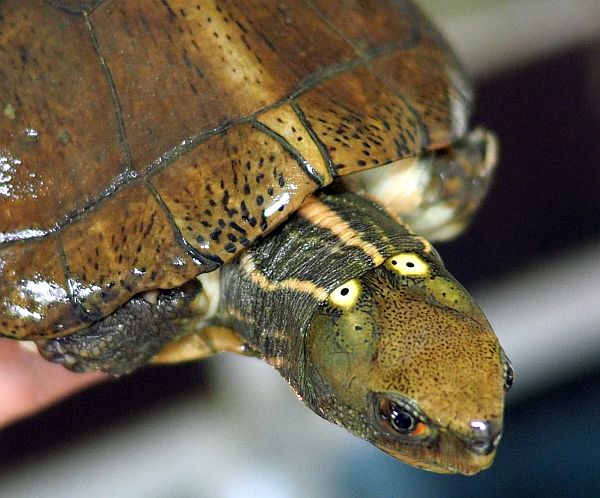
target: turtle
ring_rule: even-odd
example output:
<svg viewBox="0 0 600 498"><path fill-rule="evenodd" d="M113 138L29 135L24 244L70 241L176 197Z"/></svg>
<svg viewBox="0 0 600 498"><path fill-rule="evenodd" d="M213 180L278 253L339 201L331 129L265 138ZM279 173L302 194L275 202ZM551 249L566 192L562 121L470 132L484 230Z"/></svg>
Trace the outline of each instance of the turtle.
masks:
<svg viewBox="0 0 600 498"><path fill-rule="evenodd" d="M497 159L494 133L469 126L473 91L456 57L427 17L409 0L3 0L0 4L0 318L0 333L8 338L33 342L45 358L75 371L99 370L120 376L148 364L193 360L226 351L263 359L275 368L310 409L404 462L430 471L471 475L491 466L502 432L504 399L513 379L512 367L486 317L465 289L449 274L432 243L460 234L483 198Z"/></svg>

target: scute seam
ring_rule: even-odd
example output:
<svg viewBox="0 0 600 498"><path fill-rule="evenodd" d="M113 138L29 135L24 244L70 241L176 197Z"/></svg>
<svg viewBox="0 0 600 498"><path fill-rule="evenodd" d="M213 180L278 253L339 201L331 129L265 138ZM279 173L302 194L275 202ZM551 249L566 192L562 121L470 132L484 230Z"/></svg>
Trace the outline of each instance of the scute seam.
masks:
<svg viewBox="0 0 600 498"><path fill-rule="evenodd" d="M173 230L174 238L179 246L193 259L195 263L206 268L204 271L209 272L214 270L224 263L219 257L214 255L202 254L189 243L182 234L174 219L173 215L164 201L156 188L149 180L145 179L144 184L151 194L167 218Z"/></svg>
<svg viewBox="0 0 600 498"><path fill-rule="evenodd" d="M82 321L86 323L92 323L98 319L98 318L94 316L83 308L76 300L74 292L74 279L72 279L64 248L59 234L56 235L56 248L59 261L63 270L65 279L67 296L72 306Z"/></svg>
<svg viewBox="0 0 600 498"><path fill-rule="evenodd" d="M72 7L64 5L58 0L46 0L49 4L58 9L69 13L76 14L89 14L99 6L104 3L104 0L97 0L87 9L80 7Z"/></svg>
<svg viewBox="0 0 600 498"><path fill-rule="evenodd" d="M277 142L294 158L301 168L306 174L319 188L323 186L324 182L324 179L312 165L309 161L304 158L297 149L292 146L285 138L258 120L251 121L252 127L265 134Z"/></svg>
<svg viewBox="0 0 600 498"><path fill-rule="evenodd" d="M115 112L119 136L119 140L126 160L125 171L132 170L132 156L126 135L125 126L123 118L123 113L121 104L119 100L115 85L110 68L103 55L90 18L88 13L84 13L85 24L88 29L93 47L98 57L110 91Z"/></svg>
<svg viewBox="0 0 600 498"><path fill-rule="evenodd" d="M411 113L417 122L422 135L423 143L423 150L430 144L429 132L418 112L410 105L405 96L394 90L384 81L374 69L370 61L366 61L365 66L372 75L392 94L400 98ZM305 4L315 12L331 29L348 43L359 57L361 56L361 51L333 21L316 6L312 0L303 0ZM413 21L408 23L411 30L409 38L411 45L418 45L421 37L421 32L418 26L418 22ZM404 6L408 7L406 11L407 15L414 19L416 18L414 8L408 3Z"/></svg>
<svg viewBox="0 0 600 498"><path fill-rule="evenodd" d="M297 102L292 102L291 107L304 127L313 142L314 142L323 158L327 168L332 178L336 178L337 174L334 165L326 145L322 142L314 130L308 119L307 119L305 114Z"/></svg>

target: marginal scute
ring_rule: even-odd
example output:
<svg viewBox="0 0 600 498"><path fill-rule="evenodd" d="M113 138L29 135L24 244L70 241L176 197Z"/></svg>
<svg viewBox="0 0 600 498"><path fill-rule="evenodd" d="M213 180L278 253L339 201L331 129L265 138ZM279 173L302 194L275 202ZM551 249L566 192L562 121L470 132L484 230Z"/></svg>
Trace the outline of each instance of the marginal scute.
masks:
<svg viewBox="0 0 600 498"><path fill-rule="evenodd" d="M406 0L368 0L359 3L347 0L332 2L325 0L310 0L318 8L356 49L359 54L373 49L378 50L393 47L397 50L368 62L369 69L387 86L389 92L399 96L414 110L427 138L425 146L430 149L444 147L462 135L466 130L472 99L470 87L458 62L449 50L443 50L445 43L437 31L412 3Z"/></svg>
<svg viewBox="0 0 600 498"><path fill-rule="evenodd" d="M45 337L66 332L83 325L69 299L68 287L63 266L60 260L55 237L47 237L33 242L10 245L0 250L0 334L15 338L24 338Z"/></svg>
<svg viewBox="0 0 600 498"><path fill-rule="evenodd" d="M259 116L258 120L283 137L305 158L322 178L325 185L331 183L333 178L324 154L319 147L323 145L315 141L315 137L311 136L311 132L301 120L300 114L303 118L303 111L298 107L295 109L290 105L284 105L264 113Z"/></svg>
<svg viewBox="0 0 600 498"><path fill-rule="evenodd" d="M60 234L69 278L74 300L83 312L91 319L97 319L105 315L137 293L156 288L171 288L179 286L203 270L189 255L177 240L171 223L159 204L142 182L121 190L107 201L100 210L92 212L85 218L71 225Z"/></svg>
<svg viewBox="0 0 600 498"><path fill-rule="evenodd" d="M416 115L403 99L389 92L385 87L367 68L360 66L355 69L340 74L318 85L298 98L298 102L318 137L327 147L338 175L345 175L358 171L383 165L395 160L420 154L427 144Z"/></svg>
<svg viewBox="0 0 600 498"><path fill-rule="evenodd" d="M171 213L184 238L201 253L217 257L226 262L232 259L260 235L269 231L298 208L303 199L302 192L308 192L316 188L315 183L301 167L297 160L277 140L249 124L242 124L213 137L204 143L201 156L191 152L184 156L176 163L150 176L149 180L159 193Z"/></svg>
<svg viewBox="0 0 600 498"><path fill-rule="evenodd" d="M393 54L387 55L372 61L371 66L372 70L394 94L401 95L417 116L427 136L427 141L424 145L429 149L438 149L446 146L463 135L467 130L472 100L471 90L465 75L452 55L439 51L438 32L433 32L430 26L424 26L419 44L410 50L401 50Z"/></svg>

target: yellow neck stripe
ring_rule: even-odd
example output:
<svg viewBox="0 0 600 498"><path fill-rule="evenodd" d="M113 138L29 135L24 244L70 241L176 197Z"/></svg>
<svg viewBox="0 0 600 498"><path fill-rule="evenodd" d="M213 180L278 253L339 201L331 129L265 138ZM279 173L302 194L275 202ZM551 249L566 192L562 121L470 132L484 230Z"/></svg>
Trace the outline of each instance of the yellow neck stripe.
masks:
<svg viewBox="0 0 600 498"><path fill-rule="evenodd" d="M250 253L245 253L240 260L240 268L250 279L255 284L263 290L268 292L272 292L287 289L309 294L313 296L317 301L322 302L326 300L329 294L325 288L319 286L308 280L300 280L296 278L291 278L280 281L272 282L257 268Z"/></svg>
<svg viewBox="0 0 600 498"><path fill-rule="evenodd" d="M329 207L325 204L317 199L313 196L308 196L298 210L298 214L315 225L328 230L337 237L344 245L357 247L370 257L376 267L380 265L386 260L380 252L375 245L362 239L360 234L355 230L342 218Z"/></svg>

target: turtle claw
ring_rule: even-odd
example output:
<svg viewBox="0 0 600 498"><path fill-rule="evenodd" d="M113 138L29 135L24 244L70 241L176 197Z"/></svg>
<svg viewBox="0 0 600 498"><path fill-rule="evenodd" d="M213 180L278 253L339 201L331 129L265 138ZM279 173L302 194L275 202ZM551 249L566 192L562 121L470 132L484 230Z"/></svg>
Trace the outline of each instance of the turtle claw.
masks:
<svg viewBox="0 0 600 498"><path fill-rule="evenodd" d="M94 370L81 357L66 350L59 340L55 339L35 341L39 352L42 357L50 362L62 365L67 369L74 372L80 373Z"/></svg>

